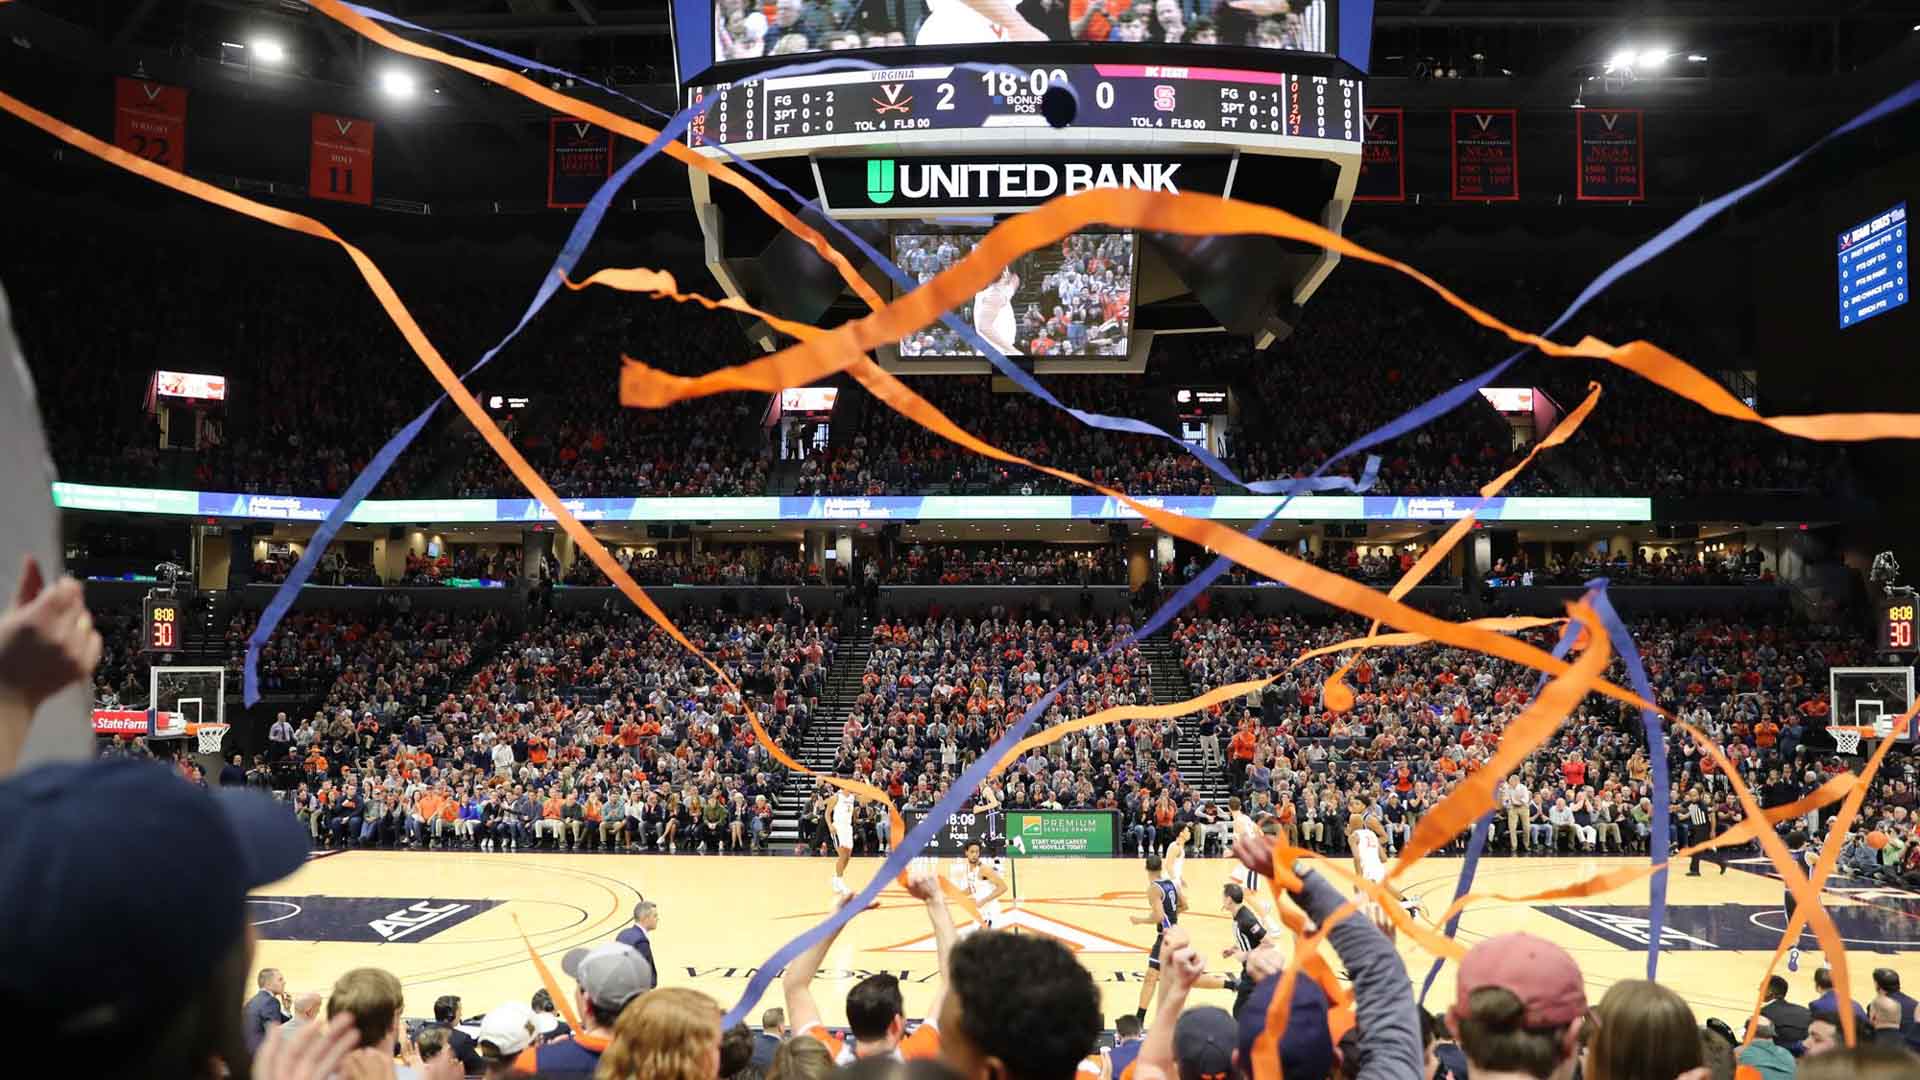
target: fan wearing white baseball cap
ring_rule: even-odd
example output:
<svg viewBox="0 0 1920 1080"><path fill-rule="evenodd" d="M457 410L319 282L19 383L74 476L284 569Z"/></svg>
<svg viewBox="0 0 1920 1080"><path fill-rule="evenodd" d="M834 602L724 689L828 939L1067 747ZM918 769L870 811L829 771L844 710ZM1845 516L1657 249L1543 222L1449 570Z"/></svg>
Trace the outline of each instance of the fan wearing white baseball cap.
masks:
<svg viewBox="0 0 1920 1080"><path fill-rule="evenodd" d="M511 1075L519 1071L518 1059L531 1045L535 1029L533 1011L525 1004L517 1002L504 1002L488 1010L482 1017L474 1037L481 1058L485 1063L485 1076Z"/></svg>
<svg viewBox="0 0 1920 1080"><path fill-rule="evenodd" d="M583 1030L541 1046L526 1047L513 1063L516 1070L551 1077L591 1077L614 1035L613 1024L627 1004L656 985L655 971L636 950L618 942L570 951L562 960L562 970L577 981L575 1001Z"/></svg>

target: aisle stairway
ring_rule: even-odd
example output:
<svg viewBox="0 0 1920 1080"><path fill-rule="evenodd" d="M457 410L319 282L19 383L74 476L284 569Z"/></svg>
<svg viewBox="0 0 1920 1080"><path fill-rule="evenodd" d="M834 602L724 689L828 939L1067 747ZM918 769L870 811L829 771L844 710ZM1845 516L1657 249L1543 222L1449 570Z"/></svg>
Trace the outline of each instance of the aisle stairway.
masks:
<svg viewBox="0 0 1920 1080"><path fill-rule="evenodd" d="M1154 705L1186 700L1197 695L1179 661L1178 650L1164 630L1142 641L1141 648L1150 665L1150 683ZM1199 741L1199 715L1195 713L1180 717L1180 738L1177 755L1181 773L1200 797L1210 802L1224 804L1230 793L1224 772L1203 762Z"/></svg>
<svg viewBox="0 0 1920 1080"><path fill-rule="evenodd" d="M854 700L860 693L872 642L872 626L863 616L857 627L840 642L826 689L803 737L800 761L809 768L821 772L831 772L846 717ZM769 845L775 850L789 850L799 838L800 820L817 782L798 772L787 777L786 785L774 798L774 816Z"/></svg>

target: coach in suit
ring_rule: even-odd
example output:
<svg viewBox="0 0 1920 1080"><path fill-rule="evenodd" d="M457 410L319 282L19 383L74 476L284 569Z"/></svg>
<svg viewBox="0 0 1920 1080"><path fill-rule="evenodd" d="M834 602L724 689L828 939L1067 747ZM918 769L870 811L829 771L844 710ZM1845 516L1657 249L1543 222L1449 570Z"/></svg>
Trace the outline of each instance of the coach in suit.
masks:
<svg viewBox="0 0 1920 1080"><path fill-rule="evenodd" d="M657 904L643 899L636 903L633 913L633 925L616 936L616 941L638 951L653 971L659 972L651 947L651 933L657 929L659 918Z"/></svg>

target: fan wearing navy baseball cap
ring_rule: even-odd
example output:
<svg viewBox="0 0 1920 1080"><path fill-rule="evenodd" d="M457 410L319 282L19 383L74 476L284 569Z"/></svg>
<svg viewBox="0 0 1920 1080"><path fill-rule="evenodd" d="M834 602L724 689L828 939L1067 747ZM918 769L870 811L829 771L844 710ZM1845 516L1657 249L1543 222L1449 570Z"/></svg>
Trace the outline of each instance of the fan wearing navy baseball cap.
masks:
<svg viewBox="0 0 1920 1080"><path fill-rule="evenodd" d="M239 1010L255 945L245 903L249 891L285 878L305 863L309 836L287 807L247 788L209 791L183 782L167 768L144 761L48 764L0 781L0 819L17 824L0 839L0 1005L35 1034L38 1054L92 1077L188 1078L251 1075Z"/></svg>
<svg viewBox="0 0 1920 1080"><path fill-rule="evenodd" d="M1471 949L1458 965L1456 1000L1446 1015L1476 1078L1484 1076L1561 1080L1570 1075L1579 1056L1580 1036L1590 1014L1585 985L1577 964L1565 950L1541 938L1520 932L1488 938Z"/></svg>

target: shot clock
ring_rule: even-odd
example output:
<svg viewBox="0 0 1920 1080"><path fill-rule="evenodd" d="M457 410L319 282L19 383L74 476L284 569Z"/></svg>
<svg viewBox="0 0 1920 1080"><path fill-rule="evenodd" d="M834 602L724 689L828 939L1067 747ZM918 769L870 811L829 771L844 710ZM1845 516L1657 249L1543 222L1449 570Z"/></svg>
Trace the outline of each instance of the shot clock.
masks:
<svg viewBox="0 0 1920 1080"><path fill-rule="evenodd" d="M1915 620L1917 603L1915 598L1910 596L1892 600L1882 608L1876 636L1878 652L1886 653L1911 653L1915 651Z"/></svg>
<svg viewBox="0 0 1920 1080"><path fill-rule="evenodd" d="M182 608L175 599L147 599L144 603L143 628L144 650L151 653L178 653L182 647Z"/></svg>

